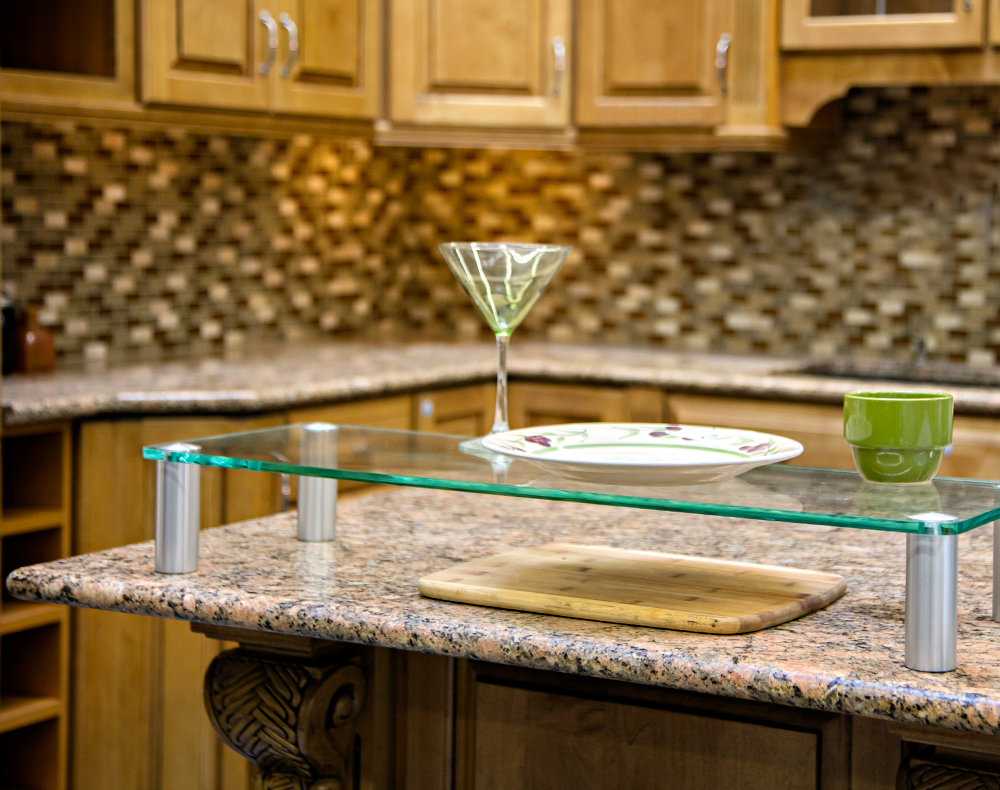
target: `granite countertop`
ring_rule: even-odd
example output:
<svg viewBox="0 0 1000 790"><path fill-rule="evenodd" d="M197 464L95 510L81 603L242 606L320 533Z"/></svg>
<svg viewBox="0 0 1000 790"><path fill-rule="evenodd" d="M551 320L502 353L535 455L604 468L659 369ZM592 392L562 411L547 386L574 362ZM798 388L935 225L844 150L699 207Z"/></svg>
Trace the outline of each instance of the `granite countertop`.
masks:
<svg viewBox="0 0 1000 790"><path fill-rule="evenodd" d="M491 662L587 675L995 735L1000 734L1000 624L990 621L991 529L985 528L960 536L958 670L938 675L913 672L903 667L905 551L903 534L748 521L449 492L397 489L340 503L337 541L325 544L297 542L293 513L202 531L200 571L191 575L167 576L153 573L154 545L150 542L19 569L7 578L8 589L22 598L478 659ZM419 577L468 559L556 540L796 566L841 574L848 580L848 594L819 612L761 632L736 636L706 635L609 624L485 608L421 598L416 590Z"/></svg>
<svg viewBox="0 0 1000 790"><path fill-rule="evenodd" d="M496 374L494 345L481 343L364 344L341 343L290 348L264 349L242 360L206 360L127 366L98 373L68 372L5 377L0 392L3 424L14 425L53 419L85 418L104 414L171 413L248 413L489 380ZM821 402L840 403L845 392L879 386L872 381L801 374L803 360L751 356L681 353L652 348L513 343L509 358L510 376L554 381L670 388L675 391ZM954 393L957 412L1000 415L1000 391L986 386L934 387Z"/></svg>

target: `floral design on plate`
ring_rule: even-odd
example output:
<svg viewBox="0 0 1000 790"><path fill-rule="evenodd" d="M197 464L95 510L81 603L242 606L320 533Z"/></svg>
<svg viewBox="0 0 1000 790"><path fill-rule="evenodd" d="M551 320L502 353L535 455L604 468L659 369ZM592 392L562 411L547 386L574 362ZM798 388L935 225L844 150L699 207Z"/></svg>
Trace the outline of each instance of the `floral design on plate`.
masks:
<svg viewBox="0 0 1000 790"><path fill-rule="evenodd" d="M489 436L482 441L486 448L497 453L526 460L560 477L589 482L634 485L667 485L690 484L728 479L758 466L794 458L803 451L802 445L788 438L748 430L672 424L610 423L581 423L522 429Z"/></svg>

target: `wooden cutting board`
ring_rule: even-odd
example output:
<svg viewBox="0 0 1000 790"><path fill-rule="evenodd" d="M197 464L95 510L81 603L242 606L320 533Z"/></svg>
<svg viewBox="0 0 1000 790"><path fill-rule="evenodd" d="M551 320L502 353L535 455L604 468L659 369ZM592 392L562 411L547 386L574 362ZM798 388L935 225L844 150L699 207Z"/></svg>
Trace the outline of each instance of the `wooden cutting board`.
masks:
<svg viewBox="0 0 1000 790"><path fill-rule="evenodd" d="M786 567L758 565L671 554L555 543L472 560L422 578L418 588L424 596L452 601L600 621L717 634L740 634L771 627L820 609L846 593L846 582L841 576Z"/></svg>

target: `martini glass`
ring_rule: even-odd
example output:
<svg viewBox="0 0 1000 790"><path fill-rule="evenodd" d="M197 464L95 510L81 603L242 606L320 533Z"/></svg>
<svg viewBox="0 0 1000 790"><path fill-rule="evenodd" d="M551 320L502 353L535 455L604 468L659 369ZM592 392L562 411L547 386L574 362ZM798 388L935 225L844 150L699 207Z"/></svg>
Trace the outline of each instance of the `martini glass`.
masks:
<svg viewBox="0 0 1000 790"><path fill-rule="evenodd" d="M438 246L448 266L495 334L498 354L498 369L495 415L491 435L509 430L507 403L507 351L511 334L525 317L563 264L572 248L564 246L510 243L449 242ZM469 444L475 444L481 448L481 439Z"/></svg>

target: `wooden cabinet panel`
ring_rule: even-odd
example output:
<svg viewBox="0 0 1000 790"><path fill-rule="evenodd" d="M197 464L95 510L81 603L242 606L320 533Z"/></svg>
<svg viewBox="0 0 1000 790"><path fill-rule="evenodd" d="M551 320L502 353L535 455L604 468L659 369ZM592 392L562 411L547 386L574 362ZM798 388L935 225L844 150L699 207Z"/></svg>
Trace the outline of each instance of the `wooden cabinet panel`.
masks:
<svg viewBox="0 0 1000 790"><path fill-rule="evenodd" d="M184 624L109 612L74 610L76 639L73 692L73 786L79 790L102 790L109 787L216 790L221 776L231 784L245 784L246 766L221 758L222 745L211 735L200 701L204 669L213 654ZM141 446L260 427L277 419L169 418L87 422L80 426L77 455L78 490L74 552L85 553L153 538L155 463L141 459ZM276 475L203 468L201 480L201 524L204 529L223 523L230 514L245 518L266 515L274 510ZM248 498L245 493L262 484L266 487Z"/></svg>
<svg viewBox="0 0 1000 790"><path fill-rule="evenodd" d="M788 50L893 50L916 48L976 47L982 45L986 0L913 0L889 2L883 15L873 14L875 3L865 4L857 2L817 2L813 0L784 0L782 11L782 48Z"/></svg>
<svg viewBox="0 0 1000 790"><path fill-rule="evenodd" d="M747 706L739 703L612 682L592 682L580 677L554 678L551 674L457 662L455 786L461 790L514 790L521 787L583 790L618 787L677 790L711 788L776 788L795 790L820 787L841 790L846 786L849 746L842 718L795 712L790 717L772 706Z"/></svg>
<svg viewBox="0 0 1000 790"><path fill-rule="evenodd" d="M715 69L716 45L723 33L731 32L731 0L667 0L653 4L635 0L579 0L579 57L577 103L577 119L584 126L686 125L713 126L724 121L723 103Z"/></svg>
<svg viewBox="0 0 1000 790"><path fill-rule="evenodd" d="M452 790L453 784L455 677L455 659L429 654L406 652L399 656L400 730L399 740L401 751L398 767L405 790Z"/></svg>
<svg viewBox="0 0 1000 790"><path fill-rule="evenodd" d="M539 787L575 789L619 787L696 790L708 787L801 789L817 787L817 736L811 733L612 702L482 683L476 690L474 790L508 790Z"/></svg>
<svg viewBox="0 0 1000 790"><path fill-rule="evenodd" d="M298 40L298 55L294 59L289 49L292 33L287 20L279 16L281 46L274 76L272 108L276 111L354 118L374 118L379 113L381 45L381 4L376 0L284 0L280 8L289 16Z"/></svg>
<svg viewBox="0 0 1000 790"><path fill-rule="evenodd" d="M567 385L522 383L512 384L509 390L509 421L512 428L577 422L627 421L627 407L625 393L623 389Z"/></svg>
<svg viewBox="0 0 1000 790"><path fill-rule="evenodd" d="M993 418L983 418L963 416L958 416L954 418L953 433L953 448L951 454L942 461L939 476L989 480L1000 480L1000 420Z"/></svg>
<svg viewBox="0 0 1000 790"><path fill-rule="evenodd" d="M416 430L467 436L483 436L491 430L494 418L496 386L492 384L455 388L420 394L415 399L414 425Z"/></svg>
<svg viewBox="0 0 1000 790"><path fill-rule="evenodd" d="M5 8L5 32L17 31L17 48L4 50L2 71L0 75L0 96L5 104L12 102L43 104L50 110L55 107L74 108L134 108L136 98L135 27L135 0L105 0L101 3L65 1L41 4L23 3ZM28 57L26 62L19 63L18 54Z"/></svg>
<svg viewBox="0 0 1000 790"><path fill-rule="evenodd" d="M391 6L391 89L390 116L393 121L428 124L541 127L565 126L569 121L571 28L569 0L512 0L500 4L489 0L397 0Z"/></svg>
<svg viewBox="0 0 1000 790"><path fill-rule="evenodd" d="M509 388L509 421L512 428L575 422L611 422L615 421L658 422L663 419L663 396L658 390L643 388L622 388L515 382Z"/></svg>
<svg viewBox="0 0 1000 790"><path fill-rule="evenodd" d="M745 428L786 436L802 443L805 449L802 455L785 463L792 465L851 470L855 469L850 448L843 439L843 411L841 406L818 405L690 395L668 395L666 399L667 418L677 423Z"/></svg>
<svg viewBox="0 0 1000 790"><path fill-rule="evenodd" d="M742 427L783 435L798 441L805 447L802 455L786 463L792 465L851 470L855 469L850 447L843 439L843 411L841 406L762 401L706 396L670 395L666 397L668 419L680 423L716 425L726 427ZM939 476L992 480L1000 480L1000 421L995 419L959 416L954 419L953 446L951 454L944 458Z"/></svg>
<svg viewBox="0 0 1000 790"><path fill-rule="evenodd" d="M412 398L408 395L391 397L293 410L288 415L288 423L326 422L335 424L356 425L397 430L410 430L412 425ZM372 488L369 484L341 479L338 483L338 492L342 494ZM292 476L291 481L291 501L297 501L297 476Z"/></svg>
<svg viewBox="0 0 1000 790"><path fill-rule="evenodd" d="M250 70L248 38L249 13L245 0L180 0L177 4L177 66L183 68L201 68L245 75Z"/></svg>
<svg viewBox="0 0 1000 790"><path fill-rule="evenodd" d="M268 32L258 17L258 3L250 0L142 0L140 17L142 78L142 97L144 101L226 108L266 109L269 101L268 75L261 75L258 65L268 58Z"/></svg>
<svg viewBox="0 0 1000 790"><path fill-rule="evenodd" d="M411 426L411 397L407 395L291 410L288 414L288 423L327 422L337 424L355 425L402 430L409 430Z"/></svg>

